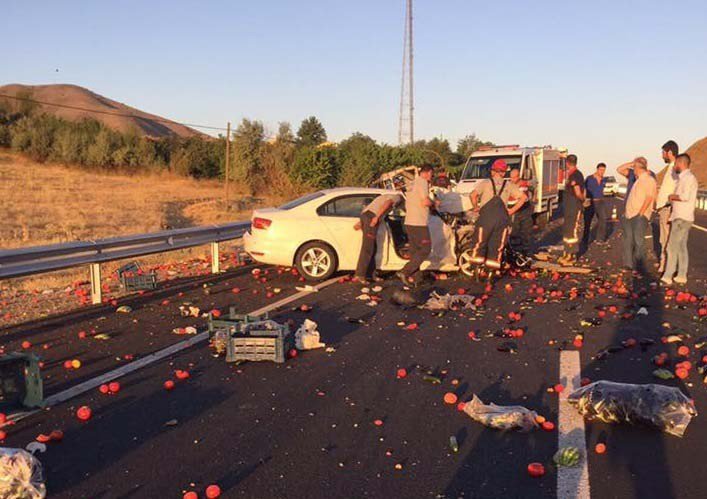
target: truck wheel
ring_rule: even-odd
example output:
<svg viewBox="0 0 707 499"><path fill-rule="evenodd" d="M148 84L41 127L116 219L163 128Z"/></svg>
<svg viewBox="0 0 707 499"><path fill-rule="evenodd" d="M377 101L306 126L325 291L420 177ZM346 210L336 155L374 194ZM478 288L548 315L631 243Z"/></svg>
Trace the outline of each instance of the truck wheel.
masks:
<svg viewBox="0 0 707 499"><path fill-rule="evenodd" d="M335 252L328 244L314 241L303 245L299 250L295 258L295 264L298 271L307 281L322 281L328 279L337 270L338 264L338 260Z"/></svg>

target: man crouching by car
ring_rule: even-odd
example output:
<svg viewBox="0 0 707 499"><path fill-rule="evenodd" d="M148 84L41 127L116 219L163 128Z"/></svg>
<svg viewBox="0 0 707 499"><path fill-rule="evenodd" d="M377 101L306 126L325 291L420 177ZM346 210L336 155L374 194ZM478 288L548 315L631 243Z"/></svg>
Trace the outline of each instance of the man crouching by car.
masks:
<svg viewBox="0 0 707 499"><path fill-rule="evenodd" d="M403 201L403 196L399 193L381 194L364 208L360 216L360 220L355 226L355 230L362 230L362 243L355 275L357 279L361 284L365 285L369 284L369 279L376 281L382 280L376 276L375 271L376 267L375 263L377 247L376 241L378 228L379 224L392 209Z"/></svg>

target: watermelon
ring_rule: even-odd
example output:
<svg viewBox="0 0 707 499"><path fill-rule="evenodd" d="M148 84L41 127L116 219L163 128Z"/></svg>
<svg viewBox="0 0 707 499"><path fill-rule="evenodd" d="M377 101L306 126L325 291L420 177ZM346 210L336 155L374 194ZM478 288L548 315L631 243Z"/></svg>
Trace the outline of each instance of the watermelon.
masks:
<svg viewBox="0 0 707 499"><path fill-rule="evenodd" d="M554 462L559 466L563 466L568 467L576 466L579 462L580 458L580 452L578 448L574 447L566 447L558 450L555 454L553 458Z"/></svg>

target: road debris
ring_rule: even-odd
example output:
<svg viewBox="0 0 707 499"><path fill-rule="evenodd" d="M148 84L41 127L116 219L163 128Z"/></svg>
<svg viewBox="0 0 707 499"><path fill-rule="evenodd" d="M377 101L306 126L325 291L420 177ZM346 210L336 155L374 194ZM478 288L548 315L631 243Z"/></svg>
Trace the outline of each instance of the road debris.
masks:
<svg viewBox="0 0 707 499"><path fill-rule="evenodd" d="M475 297L470 295L462 294L453 295L448 293L441 296L437 291L433 291L422 307L427 310L435 311L452 310L475 310L476 306L474 305Z"/></svg>
<svg viewBox="0 0 707 499"><path fill-rule="evenodd" d="M575 406L580 414L590 420L596 419L608 423L626 423L647 425L682 438L693 416L698 415L694 405L678 388L654 384L633 384L598 381L573 391L568 398L569 403Z"/></svg>
<svg viewBox="0 0 707 499"><path fill-rule="evenodd" d="M471 401L465 403L464 412L476 421L484 425L495 429L504 430L516 429L526 432L536 428L538 425L536 421L537 413L521 406L500 406L493 403L484 404L475 394Z"/></svg>
<svg viewBox="0 0 707 499"><path fill-rule="evenodd" d="M31 452L27 450L10 448L0 448L0 497L11 499L43 499L46 495L46 487L44 482L42 466L38 459Z"/></svg>
<svg viewBox="0 0 707 499"><path fill-rule="evenodd" d="M576 447L565 447L558 450L553 457L553 460L558 467L571 467L575 466L579 463L581 455L580 450Z"/></svg>
<svg viewBox="0 0 707 499"><path fill-rule="evenodd" d="M317 323L309 319L305 319L304 323L299 327L295 333L295 345L298 350L310 350L325 347L326 345L320 341L320 334L317 330Z"/></svg>

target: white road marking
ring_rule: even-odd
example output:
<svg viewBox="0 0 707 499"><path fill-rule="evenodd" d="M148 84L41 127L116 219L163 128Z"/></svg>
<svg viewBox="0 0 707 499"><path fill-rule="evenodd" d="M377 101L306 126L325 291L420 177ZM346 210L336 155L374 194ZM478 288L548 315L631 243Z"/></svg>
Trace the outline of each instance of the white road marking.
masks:
<svg viewBox="0 0 707 499"><path fill-rule="evenodd" d="M583 417L568 403L567 398L571 392L580 387L580 356L577 350L563 350L560 354L560 382L567 388L559 394L558 443L558 449L571 446L579 449L581 456L579 465L572 467L559 467L557 479L557 499L590 499L590 490L585 431L585 423Z"/></svg>
<svg viewBox="0 0 707 499"><path fill-rule="evenodd" d="M153 353L130 363L69 388L46 398L44 408L48 408L68 400L98 387L102 384L117 379L195 345L208 339L208 331L197 334L190 338ZM260 315L288 304L312 293L311 291L301 291L251 312L247 315ZM8 416L8 421L16 422L29 416L41 411L41 409L24 412L18 412ZM338 278L332 278L315 286L317 291L338 281Z"/></svg>

